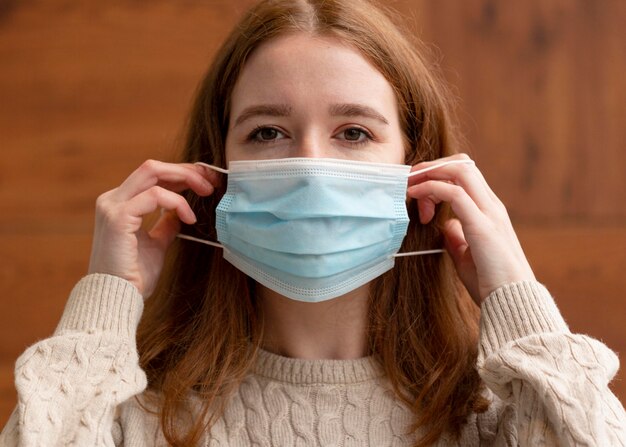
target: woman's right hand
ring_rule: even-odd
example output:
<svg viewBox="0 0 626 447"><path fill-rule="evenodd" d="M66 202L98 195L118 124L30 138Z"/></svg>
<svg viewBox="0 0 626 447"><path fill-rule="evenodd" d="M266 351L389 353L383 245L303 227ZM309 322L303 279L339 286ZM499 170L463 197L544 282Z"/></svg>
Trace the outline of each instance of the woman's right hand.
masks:
<svg viewBox="0 0 626 447"><path fill-rule="evenodd" d="M219 182L218 174L201 166L192 164L174 164L148 160L136 170L118 187L99 196L96 202L96 216L94 236L89 268L89 273L105 273L123 278L134 284L145 298L152 293L162 269L166 250L179 232L181 221L187 224L194 224L197 219L189 204L179 192L190 189L200 196L210 196ZM160 208L165 210L154 226L147 230L142 228L143 216L154 212Z"/></svg>

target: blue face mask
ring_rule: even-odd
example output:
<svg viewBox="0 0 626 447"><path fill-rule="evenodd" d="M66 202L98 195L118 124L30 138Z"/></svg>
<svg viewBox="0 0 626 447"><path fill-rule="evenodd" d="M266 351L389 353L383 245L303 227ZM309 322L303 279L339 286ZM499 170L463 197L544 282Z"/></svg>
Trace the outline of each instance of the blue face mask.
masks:
<svg viewBox="0 0 626 447"><path fill-rule="evenodd" d="M220 246L224 249L224 258L256 281L286 297L307 302L319 302L340 296L372 280L393 267L396 256L434 253L442 250L397 254L406 233L409 220L406 207L406 192L408 177L424 171L409 173L411 166L316 158L289 158L269 160L231 162L228 171L205 165L228 174L227 190L216 210L218 244L183 235L179 237Z"/></svg>

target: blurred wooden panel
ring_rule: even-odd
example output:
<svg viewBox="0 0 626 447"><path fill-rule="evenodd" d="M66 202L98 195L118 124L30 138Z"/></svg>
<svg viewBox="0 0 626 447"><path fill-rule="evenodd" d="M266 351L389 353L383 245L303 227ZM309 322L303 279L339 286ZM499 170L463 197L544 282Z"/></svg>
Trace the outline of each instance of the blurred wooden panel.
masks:
<svg viewBox="0 0 626 447"><path fill-rule="evenodd" d="M421 36L438 47L442 66L449 80L457 88L470 149L493 186L507 204L512 215L523 222L568 220L573 221L625 222L626 202L616 199L626 193L626 44L624 29L626 18L626 2L619 0L596 1L540 0L513 2L502 0L445 1L421 0L397 4L412 21Z"/></svg>
<svg viewBox="0 0 626 447"><path fill-rule="evenodd" d="M172 147L177 146L193 93L215 50L244 6L222 1L181 3L173 2L72 2L42 1L35 3L12 3L12 8L4 9L4 18L0 30L0 145L3 155L0 161L0 200L6 212L0 220L0 230L37 227L46 232L46 226L85 229L90 225L92 202L98 194L115 186L146 158L170 159Z"/></svg>
<svg viewBox="0 0 626 447"><path fill-rule="evenodd" d="M14 366L13 362L0 361L0 427L4 427L16 404L17 398L16 390L15 389L13 376Z"/></svg>
<svg viewBox="0 0 626 447"><path fill-rule="evenodd" d="M604 339L615 350L626 353L626 326L624 325L626 280L623 269L626 264L626 226L593 227L558 225L549 227L522 225L517 225L516 229L523 247L538 280L548 286L571 329L575 332L585 333Z"/></svg>
<svg viewBox="0 0 626 447"><path fill-rule="evenodd" d="M61 315L66 299L74 284L87 273L92 235L52 234L26 235L14 234L0 236L0 259L4 260L0 266L0 282L4 290L8 291L5 299L0 300L0 362L16 358L25 348L39 339L50 336Z"/></svg>

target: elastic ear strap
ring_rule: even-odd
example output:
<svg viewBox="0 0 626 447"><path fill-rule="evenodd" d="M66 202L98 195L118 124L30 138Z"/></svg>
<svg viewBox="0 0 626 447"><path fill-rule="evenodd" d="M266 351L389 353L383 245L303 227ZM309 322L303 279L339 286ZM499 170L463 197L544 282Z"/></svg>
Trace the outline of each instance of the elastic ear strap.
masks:
<svg viewBox="0 0 626 447"><path fill-rule="evenodd" d="M449 160L451 161L446 161L433 166L432 166L409 173L408 176L409 177L415 176L436 169L449 165L456 164L475 164L474 160Z"/></svg>
<svg viewBox="0 0 626 447"><path fill-rule="evenodd" d="M216 247L224 249L225 247L221 244L207 240L198 238L180 233L175 236L181 239L184 239L197 242Z"/></svg>
<svg viewBox="0 0 626 447"><path fill-rule="evenodd" d="M433 249L429 250L426 250L409 252L397 253L393 255L390 256L392 257L399 257L414 256L423 255L434 254L443 253L446 251L443 249Z"/></svg>
<svg viewBox="0 0 626 447"><path fill-rule="evenodd" d="M202 162L198 162L194 163L194 164L202 166L213 170L219 172L226 174L230 173L229 172L229 170L219 167Z"/></svg>

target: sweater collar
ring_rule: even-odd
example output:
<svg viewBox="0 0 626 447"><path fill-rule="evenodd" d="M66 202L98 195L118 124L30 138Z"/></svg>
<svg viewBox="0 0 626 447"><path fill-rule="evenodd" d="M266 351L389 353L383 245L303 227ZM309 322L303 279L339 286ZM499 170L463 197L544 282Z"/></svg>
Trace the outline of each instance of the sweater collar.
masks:
<svg viewBox="0 0 626 447"><path fill-rule="evenodd" d="M349 360L308 360L285 357L259 349L256 363L252 370L255 374L278 381L299 385L328 384L346 384L357 383L376 379L384 375L383 369L377 360L372 356Z"/></svg>

